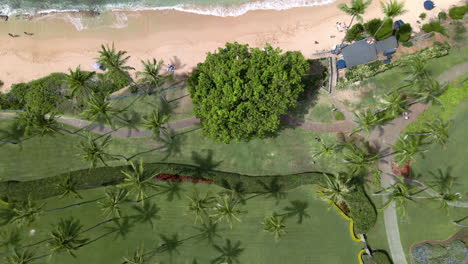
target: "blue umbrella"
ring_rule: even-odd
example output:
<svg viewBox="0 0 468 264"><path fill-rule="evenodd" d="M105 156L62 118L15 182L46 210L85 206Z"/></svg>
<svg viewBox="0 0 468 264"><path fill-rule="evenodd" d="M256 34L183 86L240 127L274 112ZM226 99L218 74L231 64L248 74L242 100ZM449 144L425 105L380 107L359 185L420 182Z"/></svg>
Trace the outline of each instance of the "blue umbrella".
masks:
<svg viewBox="0 0 468 264"><path fill-rule="evenodd" d="M424 8L427 10L431 10L435 7L434 3L430 0L428 0L424 2Z"/></svg>

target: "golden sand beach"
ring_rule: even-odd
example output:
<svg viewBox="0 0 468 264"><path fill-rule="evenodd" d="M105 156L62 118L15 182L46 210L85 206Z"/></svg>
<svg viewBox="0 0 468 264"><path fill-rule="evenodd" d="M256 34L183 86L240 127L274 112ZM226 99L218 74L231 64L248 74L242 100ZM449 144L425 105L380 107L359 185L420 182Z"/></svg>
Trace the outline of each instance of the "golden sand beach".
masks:
<svg viewBox="0 0 468 264"><path fill-rule="evenodd" d="M5 84L1 89L6 92L13 83L23 82L44 76L53 72L64 72L79 65L85 70L93 70L92 65L101 44L115 43L117 49L126 50L131 57L129 64L139 70L140 60L153 58L162 59L167 63L177 63L179 73L192 71L197 63L203 61L206 53L223 46L227 42L235 41L257 47L269 43L284 50L300 50L307 58L316 51L328 50L335 44L339 44L345 33L337 31L336 22L344 22L348 24L351 18L336 7L340 3L347 3L347 0L339 0L332 4L322 6L295 8L281 11L267 10L252 11L237 17L219 17L193 14L171 10L155 11L114 12L95 17L85 18L91 25L88 29L78 30L70 21L78 19L78 14L52 14L34 18L30 21L11 19L7 22L0 21L0 78ZM464 0L436 1L436 8L426 12L423 7L423 0L406 0L405 8L409 11L397 18L411 24L416 32L422 27L416 23L420 14L425 11L428 16L425 21L436 17L439 12ZM383 16L379 1L374 0L364 16L365 20ZM22 35L17 38L11 38L8 33ZM22 32L33 32L35 36L26 36Z"/></svg>

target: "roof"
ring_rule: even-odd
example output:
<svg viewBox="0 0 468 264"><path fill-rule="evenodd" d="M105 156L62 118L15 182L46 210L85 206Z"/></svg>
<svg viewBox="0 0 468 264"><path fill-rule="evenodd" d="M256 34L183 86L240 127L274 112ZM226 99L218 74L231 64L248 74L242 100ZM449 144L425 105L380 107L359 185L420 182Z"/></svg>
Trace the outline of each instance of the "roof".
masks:
<svg viewBox="0 0 468 264"><path fill-rule="evenodd" d="M398 43L396 37L394 36L392 36L390 37L380 41L378 41L375 43L375 47L377 51L377 53L383 53L388 50L393 50L397 48L398 47Z"/></svg>
<svg viewBox="0 0 468 264"><path fill-rule="evenodd" d="M376 49L373 44L368 44L365 39L363 39L345 47L342 50L343 57L345 61L348 68L361 64L364 64L377 59L377 54Z"/></svg>

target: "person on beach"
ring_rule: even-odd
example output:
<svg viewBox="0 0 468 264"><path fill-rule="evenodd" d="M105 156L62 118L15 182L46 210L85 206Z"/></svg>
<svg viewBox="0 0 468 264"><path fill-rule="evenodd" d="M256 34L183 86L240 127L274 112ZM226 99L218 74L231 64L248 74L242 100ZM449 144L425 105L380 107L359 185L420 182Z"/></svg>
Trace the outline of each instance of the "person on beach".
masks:
<svg viewBox="0 0 468 264"><path fill-rule="evenodd" d="M9 36L13 38L16 38L20 36L18 35L14 35L10 33L8 33Z"/></svg>
<svg viewBox="0 0 468 264"><path fill-rule="evenodd" d="M175 67L174 65L170 64L168 64L168 68L167 71L172 72L174 72L176 68Z"/></svg>
<svg viewBox="0 0 468 264"><path fill-rule="evenodd" d="M25 35L32 36L34 35L34 33L24 32Z"/></svg>
<svg viewBox="0 0 468 264"><path fill-rule="evenodd" d="M343 31L342 24L340 22L336 22L336 26L338 31L341 32Z"/></svg>

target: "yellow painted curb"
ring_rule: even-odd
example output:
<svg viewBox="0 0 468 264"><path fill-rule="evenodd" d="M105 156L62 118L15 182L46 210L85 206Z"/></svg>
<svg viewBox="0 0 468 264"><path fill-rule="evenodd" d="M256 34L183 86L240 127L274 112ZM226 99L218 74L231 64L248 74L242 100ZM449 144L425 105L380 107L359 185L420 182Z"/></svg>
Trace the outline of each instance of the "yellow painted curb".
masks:
<svg viewBox="0 0 468 264"><path fill-rule="evenodd" d="M358 254L358 258L359 264L364 264L364 262L362 258L363 254L365 253L365 249L361 249Z"/></svg>
<svg viewBox="0 0 468 264"><path fill-rule="evenodd" d="M354 232L354 224L353 220L342 211L336 204L331 201L328 201L331 205L339 211L340 215L341 215L347 220L350 222L349 228L350 234L353 240L353 241L358 242L362 242L362 241Z"/></svg>

